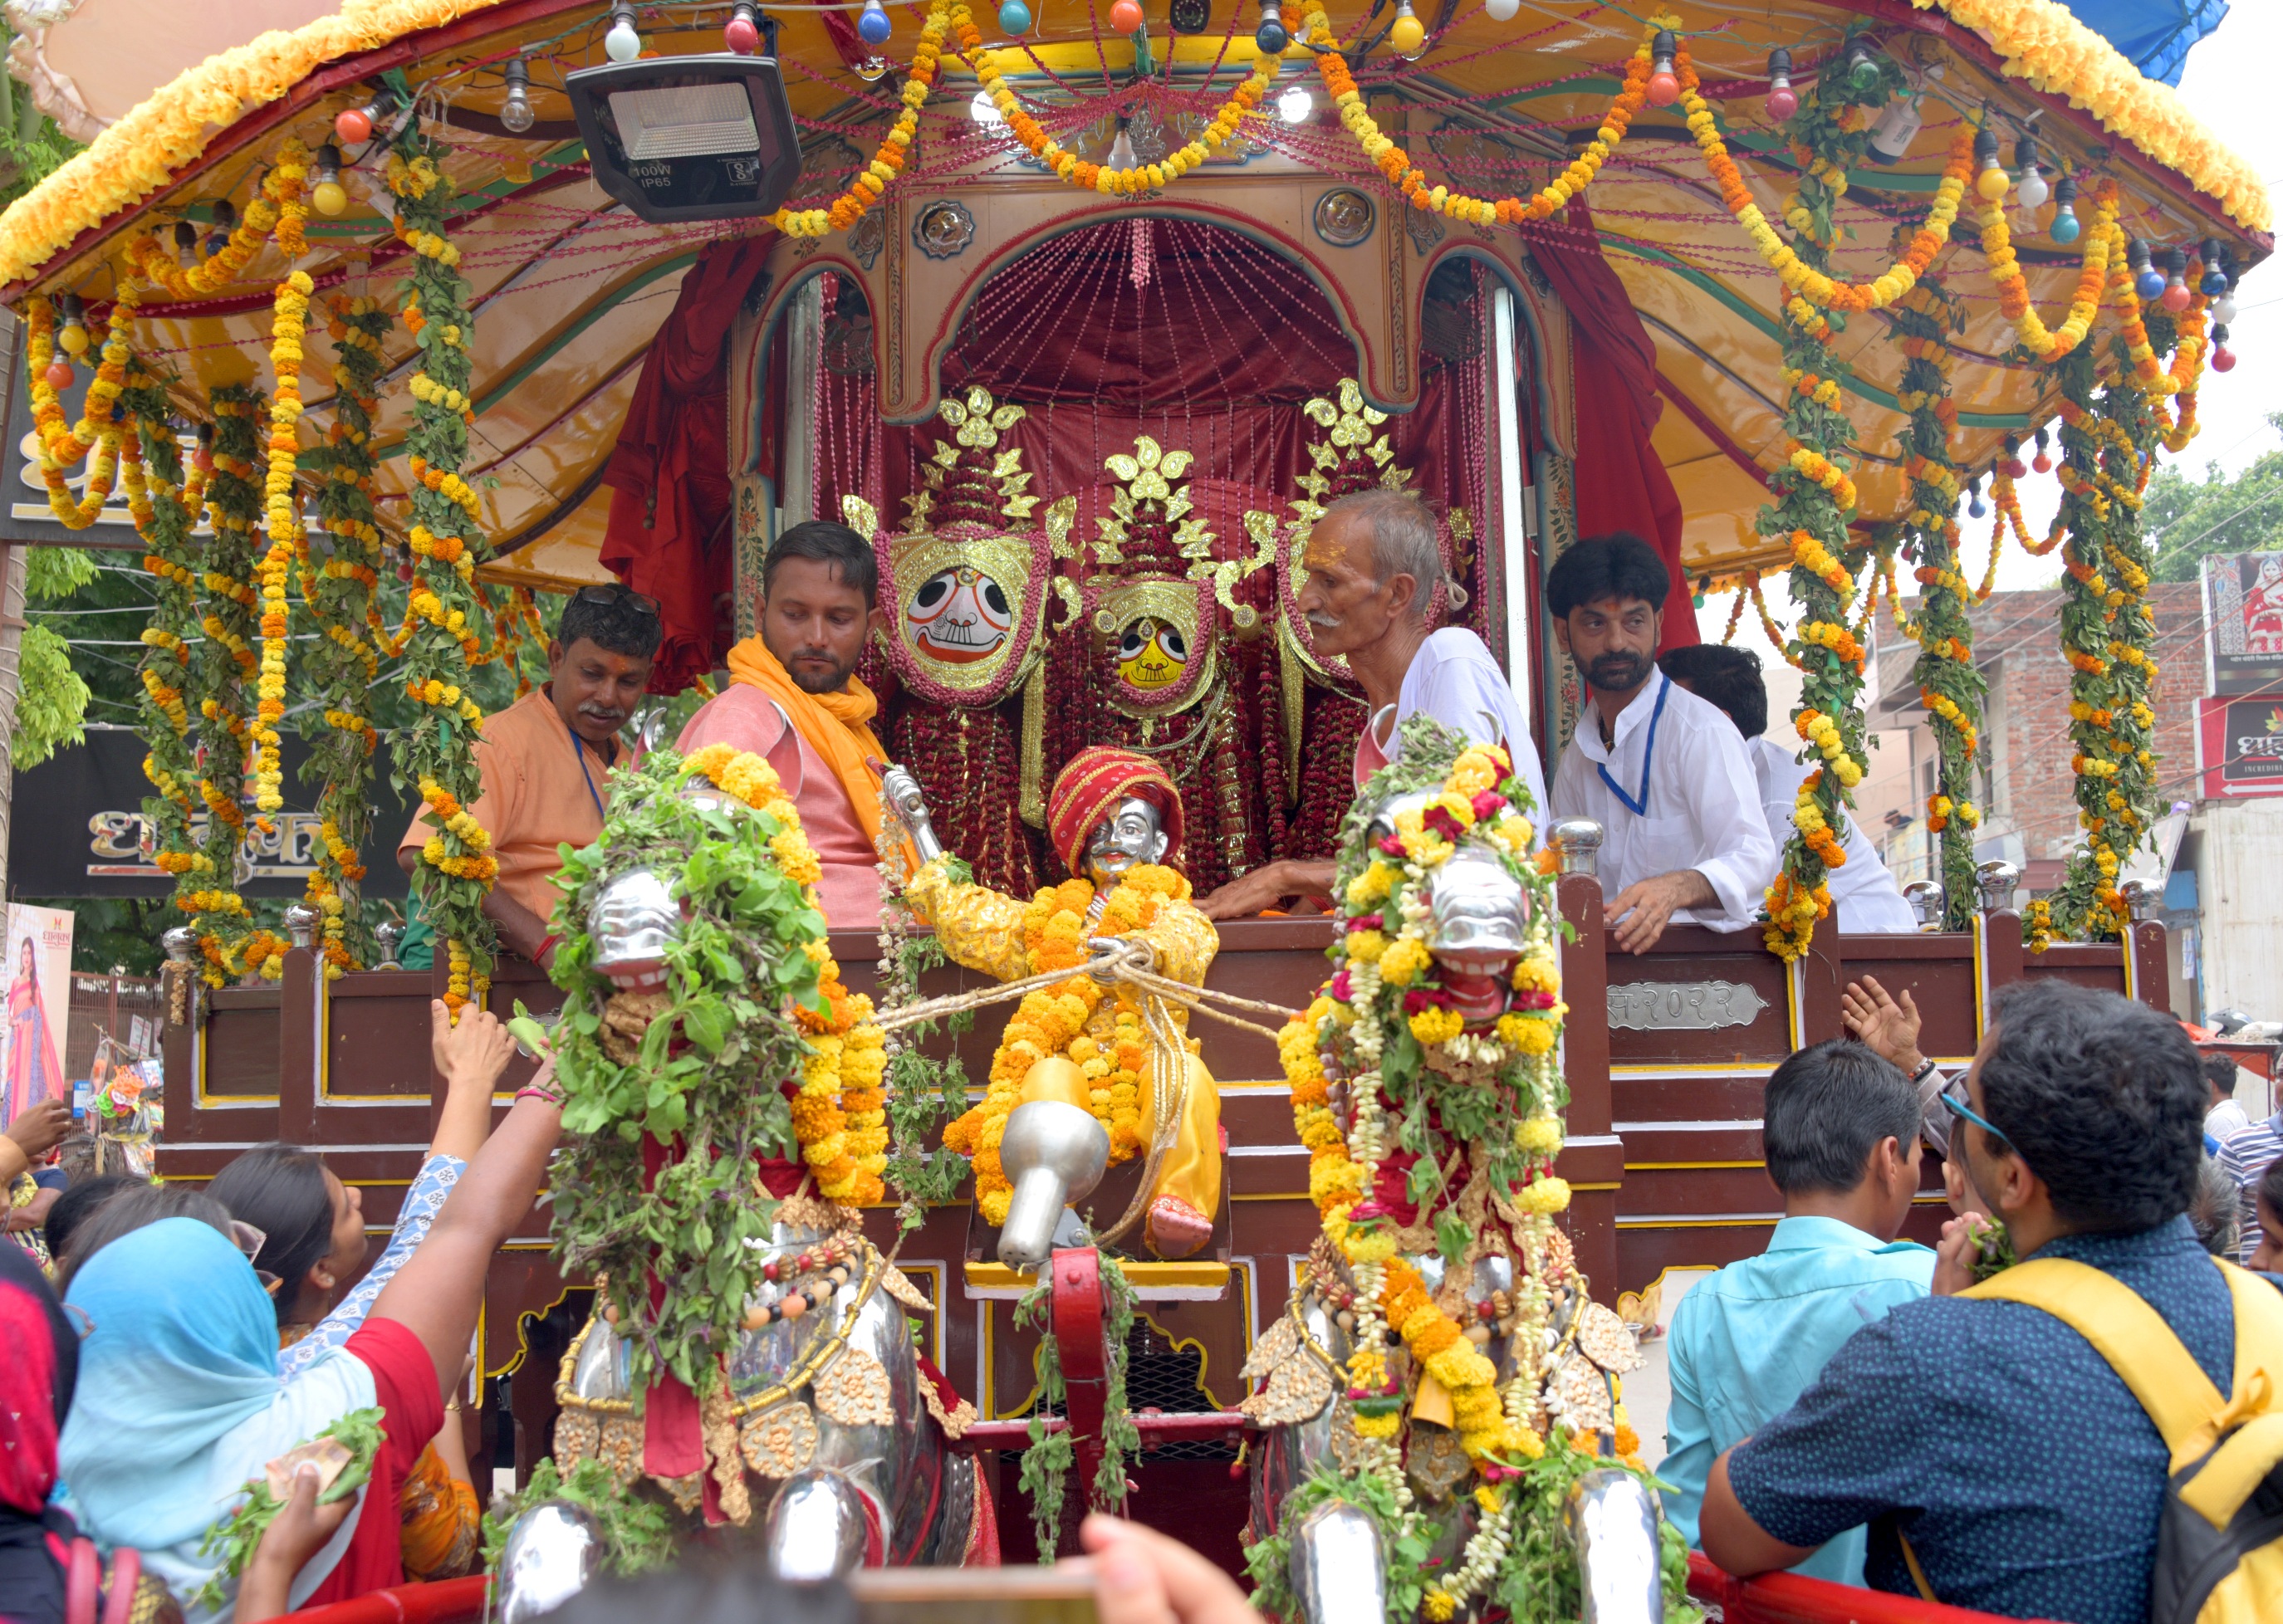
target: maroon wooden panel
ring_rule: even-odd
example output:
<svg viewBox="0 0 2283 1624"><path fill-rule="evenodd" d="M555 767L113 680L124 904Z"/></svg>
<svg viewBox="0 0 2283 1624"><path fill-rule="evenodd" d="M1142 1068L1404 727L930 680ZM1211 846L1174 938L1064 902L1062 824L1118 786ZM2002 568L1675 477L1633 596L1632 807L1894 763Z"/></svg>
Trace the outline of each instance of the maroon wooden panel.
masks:
<svg viewBox="0 0 2283 1624"><path fill-rule="evenodd" d="M1611 1026L1608 1031L1609 1062L1616 1068L1654 1063L1729 1064L1778 1061L1789 1052L1788 1003L1783 964L1763 949L1757 931L1723 933L1695 926L1670 927L1653 952L1637 955L1610 954L1604 967L1609 998L1626 999L1625 988L1664 986L1716 980L1750 987L1764 1006L1747 1025L1696 1030L1669 1023L1663 1010L1651 1017L1657 1022L1648 1030ZM1588 1006L1574 990L1564 996L1573 1013L1602 1005Z"/></svg>
<svg viewBox="0 0 2283 1624"><path fill-rule="evenodd" d="M1611 1077L1609 1084L1614 1120L1624 1123L1758 1119L1766 1069L1747 1076L1694 1076L1683 1073L1662 1076L1621 1075Z"/></svg>
<svg viewBox="0 0 2283 1624"><path fill-rule="evenodd" d="M1902 936L1852 935L1839 937L1842 983L1867 975L1878 981L1893 996L1909 991L1922 1020L1920 1047L1927 1055L1961 1060L1971 1055L1978 1042L1975 979L1974 937L1968 932Z"/></svg>
<svg viewBox="0 0 2283 1624"><path fill-rule="evenodd" d="M2024 978L2044 977L2061 980L2098 991L2122 993L2125 991L2122 948L2115 944L2055 944L2041 953L2026 953L2023 962ZM2156 983L2160 992L2164 987L2161 976Z"/></svg>

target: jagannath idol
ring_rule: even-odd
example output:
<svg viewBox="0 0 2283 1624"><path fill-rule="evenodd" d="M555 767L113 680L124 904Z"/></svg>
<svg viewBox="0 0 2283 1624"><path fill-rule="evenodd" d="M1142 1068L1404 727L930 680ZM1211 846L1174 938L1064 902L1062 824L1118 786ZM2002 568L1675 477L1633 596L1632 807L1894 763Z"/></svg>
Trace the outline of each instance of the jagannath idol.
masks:
<svg viewBox="0 0 2283 1624"><path fill-rule="evenodd" d="M1026 993L1006 1025L981 1101L947 1129L946 1143L972 1159L978 1209L1001 1232L1000 1260L1025 1269L1043 1261L1067 1201L1080 1199L1103 1164L1147 1158L1139 1187L1125 1214L1094 1237L1112 1245L1140 1222L1145 1244L1160 1259L1191 1256L1210 1240L1221 1198L1218 1090L1186 1033L1187 1010L1117 975L1120 961L1189 987L1201 986L1219 946L1218 930L1191 905L1189 882L1166 860L1180 848L1183 808L1173 780L1147 756L1095 746L1078 752L1055 779L1046 806L1050 840L1072 877L1025 901L971 882L936 838L919 783L900 767L888 773L884 792L923 860L905 894L953 960L1006 983L1065 969L1070 979ZM1055 1107L1082 1109L1108 1138L1105 1157L1095 1132ZM1035 1164L1045 1176L1025 1185L1020 1174Z"/></svg>
<svg viewBox="0 0 2283 1624"><path fill-rule="evenodd" d="M1255 1510L1249 1558L1263 1611L1313 1624L1405 1624L1502 1612L1515 1620L1693 1618L1684 1593L1685 1550L1663 1519L1623 1408L1617 1379L1640 1363L1630 1330L1590 1297L1555 1216L1569 1206L1569 1185L1552 1170L1563 1142L1558 905L1551 865L1532 855L1529 799L1505 758L1421 718L1406 722L1398 761L1374 778L1342 829L1335 974L1279 1040L1322 1230L1285 1313L1256 1344L1245 1374L1263 1385L1242 1406L1267 1434L1255 1452Z"/></svg>

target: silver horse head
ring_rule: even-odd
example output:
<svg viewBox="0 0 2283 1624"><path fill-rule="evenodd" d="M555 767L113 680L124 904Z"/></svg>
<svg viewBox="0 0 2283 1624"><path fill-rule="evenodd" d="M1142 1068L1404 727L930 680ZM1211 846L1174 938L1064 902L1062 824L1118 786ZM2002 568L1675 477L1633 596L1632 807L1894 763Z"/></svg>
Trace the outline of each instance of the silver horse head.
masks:
<svg viewBox="0 0 2283 1624"><path fill-rule="evenodd" d="M526 1624L556 1610L584 1589L597 1574L604 1552L604 1537L597 1519L583 1507L560 1501L548 1501L533 1507L520 1515L510 1533L500 1564L493 1616L497 1624Z"/></svg>
<svg viewBox="0 0 2283 1624"><path fill-rule="evenodd" d="M621 874L606 883L588 913L588 928L596 944L595 967L622 990L635 991L656 988L666 981L666 950L678 936L683 916L665 880L651 868L639 867Z"/></svg>

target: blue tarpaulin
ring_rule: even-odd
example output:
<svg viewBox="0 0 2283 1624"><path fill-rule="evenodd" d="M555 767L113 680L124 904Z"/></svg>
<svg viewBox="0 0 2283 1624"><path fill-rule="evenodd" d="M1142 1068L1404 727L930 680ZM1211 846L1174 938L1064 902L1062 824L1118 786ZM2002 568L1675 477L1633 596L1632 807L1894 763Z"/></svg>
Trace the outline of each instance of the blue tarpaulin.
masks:
<svg viewBox="0 0 2283 1624"><path fill-rule="evenodd" d="M2177 86L2190 47L2216 29L2230 10L2227 0L2069 0L2069 9L2082 23L2103 35L2147 77Z"/></svg>

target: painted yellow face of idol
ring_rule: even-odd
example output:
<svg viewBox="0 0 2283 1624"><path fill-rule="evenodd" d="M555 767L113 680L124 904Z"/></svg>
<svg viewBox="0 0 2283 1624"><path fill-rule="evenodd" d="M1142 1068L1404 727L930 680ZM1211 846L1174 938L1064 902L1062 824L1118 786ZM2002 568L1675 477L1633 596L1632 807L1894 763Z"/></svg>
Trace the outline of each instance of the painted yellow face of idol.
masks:
<svg viewBox="0 0 2283 1624"><path fill-rule="evenodd" d="M1189 654L1183 635L1171 625L1144 616L1127 627L1122 638L1118 655L1119 675L1131 687L1141 691L1154 691L1171 687L1182 679Z"/></svg>

